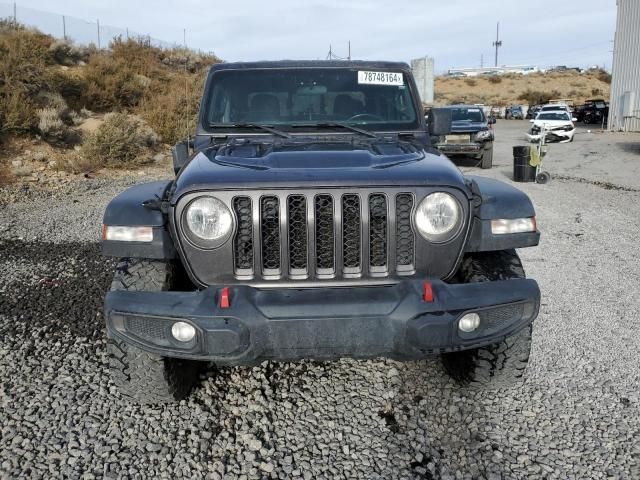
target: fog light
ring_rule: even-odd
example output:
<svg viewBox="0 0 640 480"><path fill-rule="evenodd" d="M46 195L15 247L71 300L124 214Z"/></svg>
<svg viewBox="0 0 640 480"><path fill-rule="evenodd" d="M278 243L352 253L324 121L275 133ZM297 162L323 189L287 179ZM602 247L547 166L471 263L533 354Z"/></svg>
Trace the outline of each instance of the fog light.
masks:
<svg viewBox="0 0 640 480"><path fill-rule="evenodd" d="M464 332L468 333L472 332L477 329L480 324L480 316L476 313L470 313L463 316L459 321L459 329Z"/></svg>
<svg viewBox="0 0 640 480"><path fill-rule="evenodd" d="M189 342L195 337L196 331L194 327L188 323L179 321L173 324L171 331L174 338L179 341L184 342Z"/></svg>

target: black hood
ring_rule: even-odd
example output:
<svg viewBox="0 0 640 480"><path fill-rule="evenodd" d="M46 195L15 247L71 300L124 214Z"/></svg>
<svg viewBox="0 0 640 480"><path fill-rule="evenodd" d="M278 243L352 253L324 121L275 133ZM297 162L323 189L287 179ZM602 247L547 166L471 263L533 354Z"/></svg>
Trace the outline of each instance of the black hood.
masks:
<svg viewBox="0 0 640 480"><path fill-rule="evenodd" d="M464 189L464 178L459 170L443 155L436 150L426 150L411 143L402 141L352 141L325 139L309 140L292 140L273 142L233 140L225 144L205 149L198 153L180 173L176 181L175 199L188 191L216 189L289 188L348 186L444 185Z"/></svg>

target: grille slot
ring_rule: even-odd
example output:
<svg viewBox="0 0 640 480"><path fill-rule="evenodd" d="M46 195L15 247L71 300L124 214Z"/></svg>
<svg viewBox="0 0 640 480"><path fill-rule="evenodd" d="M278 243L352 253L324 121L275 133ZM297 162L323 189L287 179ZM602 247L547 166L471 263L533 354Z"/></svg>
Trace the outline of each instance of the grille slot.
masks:
<svg viewBox="0 0 640 480"><path fill-rule="evenodd" d="M333 197L330 195L317 195L315 198L315 226L316 248L316 266L319 272L317 273L328 273L334 269L335 251L334 218Z"/></svg>
<svg viewBox="0 0 640 480"><path fill-rule="evenodd" d="M347 269L361 270L361 204L359 195L351 194L347 194L342 197L342 212L343 232L342 236L343 252L343 266Z"/></svg>
<svg viewBox="0 0 640 480"><path fill-rule="evenodd" d="M414 260L414 245L415 239L411 224L411 215L413 207L413 195L406 193L396 195L396 264L400 267L408 267L413 266Z"/></svg>
<svg viewBox="0 0 640 480"><path fill-rule="evenodd" d="M141 338L153 341L168 339L168 323L162 320L150 318L132 317L127 317L125 320L125 329L129 332L133 333Z"/></svg>
<svg viewBox="0 0 640 480"><path fill-rule="evenodd" d="M306 210L307 206L305 195L292 195L288 197L288 225L289 247L289 263L291 271L300 270L306 271L307 267L307 252L308 248L307 227L307 214Z"/></svg>
<svg viewBox="0 0 640 480"><path fill-rule="evenodd" d="M276 196L266 196L261 199L261 237L262 259L262 268L266 274L278 273L280 269L280 226L279 201Z"/></svg>
<svg viewBox="0 0 640 480"><path fill-rule="evenodd" d="M241 270L253 270L253 234L252 211L252 203L250 197L236 197L233 201L233 207L237 220L237 230L234 239L234 258L236 271Z"/></svg>
<svg viewBox="0 0 640 480"><path fill-rule="evenodd" d="M370 244L369 249L369 260L370 266L379 271L387 267L387 202L386 197L382 194L372 194L369 198L369 240Z"/></svg>

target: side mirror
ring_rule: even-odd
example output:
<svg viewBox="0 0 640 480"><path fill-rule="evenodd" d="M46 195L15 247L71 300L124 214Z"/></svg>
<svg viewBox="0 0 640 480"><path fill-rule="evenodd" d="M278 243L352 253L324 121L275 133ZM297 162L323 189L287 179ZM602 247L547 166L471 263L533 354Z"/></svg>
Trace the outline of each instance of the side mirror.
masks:
<svg viewBox="0 0 640 480"><path fill-rule="evenodd" d="M449 134L451 132L452 118L452 113L451 109L441 108L433 108L429 114L428 131L431 136L441 136Z"/></svg>
<svg viewBox="0 0 640 480"><path fill-rule="evenodd" d="M189 159L189 142L190 141L186 140L173 146L171 150L172 150L173 164L174 173L177 174L182 167L188 163Z"/></svg>
<svg viewBox="0 0 640 480"><path fill-rule="evenodd" d="M531 119L529 120L531 124L532 123L534 122L534 119Z"/></svg>

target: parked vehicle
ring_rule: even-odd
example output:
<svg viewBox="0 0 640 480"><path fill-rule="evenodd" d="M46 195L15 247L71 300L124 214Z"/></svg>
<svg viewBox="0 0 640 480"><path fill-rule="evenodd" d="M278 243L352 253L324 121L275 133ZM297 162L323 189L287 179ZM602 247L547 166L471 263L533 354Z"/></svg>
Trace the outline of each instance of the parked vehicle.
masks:
<svg viewBox="0 0 640 480"><path fill-rule="evenodd" d="M524 119L524 116L522 108L520 105L512 105L508 107L507 108L505 114L505 119L520 119L520 120Z"/></svg>
<svg viewBox="0 0 640 480"><path fill-rule="evenodd" d="M433 108L427 125L410 67L404 63L339 61L284 61L280 62L223 63L212 66L206 80L195 137L173 147L176 178L133 186L113 199L105 211L102 250L105 255L120 258L105 304L109 362L114 381L123 395L143 403L163 403L185 397L196 381L200 361L221 365L254 365L263 361L384 357L407 361L440 354L445 370L463 385L504 386L521 381L531 347L532 323L539 311L540 291L535 281L526 278L516 248L535 246L540 240L530 199L516 188L491 178L466 176L442 153L431 147L431 136L446 138L452 126L476 122L483 125L477 132L486 132L486 120L477 107Z"/></svg>
<svg viewBox="0 0 640 480"><path fill-rule="evenodd" d="M531 120L532 124L527 138L531 141L539 141L543 130L546 131L546 142L557 142L561 143L572 142L574 138L575 130L574 119L572 119L566 111L560 110L553 110L549 111L541 111L534 120Z"/></svg>
<svg viewBox="0 0 640 480"><path fill-rule="evenodd" d="M431 139L438 149L450 156L462 156L471 157L479 160L481 168L488 169L492 167L493 161L493 151L494 131L490 126L495 123L495 119L486 117L482 109L475 105L453 105L444 108L451 112L452 120L451 132L447 135L435 136Z"/></svg>
<svg viewBox="0 0 640 480"><path fill-rule="evenodd" d="M539 105L529 105L529 107L526 114L526 118L529 119L534 119L537 115L541 108L541 106Z"/></svg>
<svg viewBox="0 0 640 480"><path fill-rule="evenodd" d="M490 117L494 118L495 119L502 119L503 117L503 111L501 107L492 107L490 110Z"/></svg>
<svg viewBox="0 0 640 480"><path fill-rule="evenodd" d="M601 99L593 99L591 100L587 100L581 110L579 120L586 124L602 124L606 122L608 118L609 107L608 103Z"/></svg>

